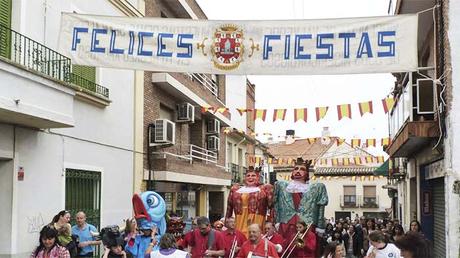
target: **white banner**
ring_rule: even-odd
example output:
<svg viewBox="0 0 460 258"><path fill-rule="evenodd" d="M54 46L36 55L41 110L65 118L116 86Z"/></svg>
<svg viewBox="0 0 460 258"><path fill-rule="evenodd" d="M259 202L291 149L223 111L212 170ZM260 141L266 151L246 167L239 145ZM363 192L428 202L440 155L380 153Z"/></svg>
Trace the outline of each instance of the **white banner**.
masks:
<svg viewBox="0 0 460 258"><path fill-rule="evenodd" d="M414 71L417 67L417 14L381 17L311 20L255 21L221 21L151 18L112 17L63 13L59 40L59 52L72 58L73 63L92 66L157 71L220 74L285 74L332 74L397 72Z"/></svg>

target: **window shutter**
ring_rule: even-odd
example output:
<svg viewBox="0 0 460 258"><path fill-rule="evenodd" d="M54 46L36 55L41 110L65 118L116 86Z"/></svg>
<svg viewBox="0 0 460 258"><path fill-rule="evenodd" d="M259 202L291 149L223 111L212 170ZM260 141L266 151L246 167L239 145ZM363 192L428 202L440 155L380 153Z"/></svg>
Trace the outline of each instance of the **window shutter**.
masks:
<svg viewBox="0 0 460 258"><path fill-rule="evenodd" d="M356 195L356 187L354 186L344 186L344 195Z"/></svg>
<svg viewBox="0 0 460 258"><path fill-rule="evenodd" d="M10 54L11 50L10 46L11 44L11 33L8 29L12 28L11 27L11 12L12 4L11 0L0 0L0 56L7 58L10 58ZM7 29L4 28L6 27Z"/></svg>
<svg viewBox="0 0 460 258"><path fill-rule="evenodd" d="M73 73L88 80L92 82L96 82L96 71L95 67L89 66L77 65L73 65L72 68L72 73Z"/></svg>
<svg viewBox="0 0 460 258"><path fill-rule="evenodd" d="M376 186L365 186L363 187L364 197L376 197Z"/></svg>

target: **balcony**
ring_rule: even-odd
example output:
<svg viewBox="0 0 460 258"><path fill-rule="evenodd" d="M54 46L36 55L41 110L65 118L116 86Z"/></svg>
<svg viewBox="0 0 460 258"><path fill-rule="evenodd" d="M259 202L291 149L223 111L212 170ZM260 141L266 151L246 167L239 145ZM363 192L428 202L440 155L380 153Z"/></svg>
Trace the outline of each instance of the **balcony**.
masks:
<svg viewBox="0 0 460 258"><path fill-rule="evenodd" d="M379 197L369 197L365 196L360 200L359 205L362 208L379 208Z"/></svg>
<svg viewBox="0 0 460 258"><path fill-rule="evenodd" d="M357 208L359 207L357 201L357 197L359 196L353 195L340 195L340 207L343 208Z"/></svg>
<svg viewBox="0 0 460 258"><path fill-rule="evenodd" d="M246 168L239 165L233 163L229 163L228 166L232 174L232 184L241 183L243 183L243 179L242 177L244 173L245 170L246 172Z"/></svg>
<svg viewBox="0 0 460 258"><path fill-rule="evenodd" d="M153 157L152 164L154 172L154 179L158 181L168 181L201 184L218 185L227 186L231 184L231 175L226 167L219 164L218 154L216 152L210 151L199 146L191 144L184 144L182 145L176 145L164 149L164 150L153 152ZM144 179L148 181L148 175L144 174Z"/></svg>
<svg viewBox="0 0 460 258"><path fill-rule="evenodd" d="M437 86L430 80L425 79L412 73L405 73L401 80L401 88L394 89L398 92L395 100L395 104L390 113L389 123L390 135L392 142L385 150L391 157L406 157L410 156L422 146L429 144L432 139L439 136L438 122L436 116L436 107L438 91Z"/></svg>
<svg viewBox="0 0 460 258"><path fill-rule="evenodd" d="M0 24L0 80L3 82L0 87L0 122L20 125L37 128L61 128L74 126L73 113L75 95L82 94L78 91L86 92L106 98L108 97L108 89L79 77L71 74L71 59L15 31Z"/></svg>
<svg viewBox="0 0 460 258"><path fill-rule="evenodd" d="M207 75L199 73L187 73L188 76L191 81L196 81L205 88L213 95L217 98L219 98L218 92L219 93L218 89L219 89L217 84L216 81L208 77Z"/></svg>

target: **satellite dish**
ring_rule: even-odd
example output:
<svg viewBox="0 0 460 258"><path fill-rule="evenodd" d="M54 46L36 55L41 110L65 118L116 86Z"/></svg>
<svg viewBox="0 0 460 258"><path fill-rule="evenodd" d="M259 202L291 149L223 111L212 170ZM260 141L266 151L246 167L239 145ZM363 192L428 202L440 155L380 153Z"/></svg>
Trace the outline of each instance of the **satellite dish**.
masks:
<svg viewBox="0 0 460 258"><path fill-rule="evenodd" d="M328 145L331 141L330 137L321 137L321 143L324 145Z"/></svg>

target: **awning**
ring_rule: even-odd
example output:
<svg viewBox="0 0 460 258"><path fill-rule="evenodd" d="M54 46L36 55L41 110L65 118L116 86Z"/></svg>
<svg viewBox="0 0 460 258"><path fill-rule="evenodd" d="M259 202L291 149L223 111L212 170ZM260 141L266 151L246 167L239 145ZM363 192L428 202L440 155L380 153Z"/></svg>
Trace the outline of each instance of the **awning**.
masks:
<svg viewBox="0 0 460 258"><path fill-rule="evenodd" d="M389 174L389 159L387 159L382 165L375 170L374 171L374 175L379 176L388 176Z"/></svg>

